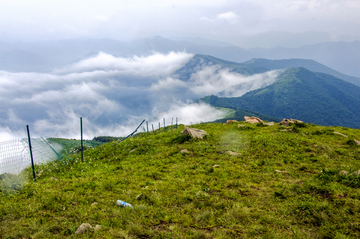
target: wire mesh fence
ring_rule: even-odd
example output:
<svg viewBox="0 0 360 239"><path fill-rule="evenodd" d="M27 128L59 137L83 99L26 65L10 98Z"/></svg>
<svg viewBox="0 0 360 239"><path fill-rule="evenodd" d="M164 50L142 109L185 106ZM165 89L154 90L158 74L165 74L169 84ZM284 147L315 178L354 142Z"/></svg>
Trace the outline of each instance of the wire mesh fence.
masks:
<svg viewBox="0 0 360 239"><path fill-rule="evenodd" d="M13 140L2 142L0 142L0 174L7 173L16 174L31 164L29 149L28 139L23 139L19 140ZM56 152L60 147L53 143L51 148L49 143L45 140L41 138L33 138L31 139L34 162L35 164L44 163L48 161L59 159Z"/></svg>
<svg viewBox="0 0 360 239"><path fill-rule="evenodd" d="M64 164L71 160L71 155L77 154L82 152L86 149L97 147L109 141L107 140L120 140L118 143L127 138L133 136L145 121L144 119L143 121L133 133L125 137L111 137L107 136L103 137L95 137L94 140L83 140L81 145L81 140L57 138L48 137L30 138L31 142L31 146L34 164L40 164L55 160L61 160ZM0 175L5 174L3 173L17 174L27 167L31 166L31 161L29 145L29 140L24 138L24 139L4 141L5 142L0 142ZM172 129L176 125L176 129L178 123L176 117L176 124L171 119L171 125L167 126L165 124L165 117L163 128L160 128L160 121L158 131L165 131L167 127ZM146 133L154 132L154 126L149 127L147 120L146 123L141 130Z"/></svg>
<svg viewBox="0 0 360 239"><path fill-rule="evenodd" d="M13 140L2 142L0 144L0 174L6 173L10 173L14 174L19 172L26 167L29 166L30 160L29 152L26 148L27 144L24 139L20 140Z"/></svg>

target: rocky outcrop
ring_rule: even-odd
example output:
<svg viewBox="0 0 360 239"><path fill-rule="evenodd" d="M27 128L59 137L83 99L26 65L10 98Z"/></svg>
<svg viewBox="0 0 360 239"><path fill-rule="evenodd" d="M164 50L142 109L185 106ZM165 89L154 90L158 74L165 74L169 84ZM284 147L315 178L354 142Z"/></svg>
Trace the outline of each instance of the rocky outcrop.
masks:
<svg viewBox="0 0 360 239"><path fill-rule="evenodd" d="M293 119L286 119L284 118L280 123L280 125L283 125L288 126L290 124L300 123L304 123L304 122L299 120Z"/></svg>
<svg viewBox="0 0 360 239"><path fill-rule="evenodd" d="M339 172L339 175L345 176L348 175L348 172L344 170L343 170Z"/></svg>
<svg viewBox="0 0 360 239"><path fill-rule="evenodd" d="M183 135L189 135L193 138L196 139L198 138L203 139L204 136L207 135L207 132L203 130L201 130L194 128L188 128L190 127L187 128L180 133Z"/></svg>
<svg viewBox="0 0 360 239"><path fill-rule="evenodd" d="M226 123L227 124L237 123L239 121L235 120L227 120Z"/></svg>
<svg viewBox="0 0 360 239"><path fill-rule="evenodd" d="M102 229L102 226L100 225L95 225L95 227L93 227L88 223L82 223L78 229L76 230L75 234L81 234L87 232L85 231L90 231L92 228L94 232L95 231Z"/></svg>
<svg viewBox="0 0 360 239"><path fill-rule="evenodd" d="M253 117L244 116L245 121L252 124L256 124L261 122L262 124L263 122L260 118L252 116Z"/></svg>

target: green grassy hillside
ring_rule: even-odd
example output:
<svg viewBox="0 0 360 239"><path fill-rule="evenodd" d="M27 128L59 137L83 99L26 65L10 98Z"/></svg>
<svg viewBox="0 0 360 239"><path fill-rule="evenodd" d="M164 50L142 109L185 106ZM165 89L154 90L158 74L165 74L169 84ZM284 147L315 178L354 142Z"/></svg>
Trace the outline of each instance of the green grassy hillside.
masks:
<svg viewBox="0 0 360 239"><path fill-rule="evenodd" d="M360 130L340 127L328 127L300 124L287 127L254 125L243 123L244 127L240 127L236 124L225 125L218 123L191 126L206 131L209 135L203 139L193 140L180 136L184 126L164 132L141 134L137 137L128 139L115 146L113 142L85 151L83 163L76 155L74 161L66 164L57 161L36 167L37 181L32 183L30 170L24 172L29 181L20 189L12 177L1 178L0 223L0 238L360 238L360 177L352 173L360 169L360 148L354 140L360 140ZM99 224L104 228L96 232L91 230L84 234L74 235L75 231L82 223ZM118 199L132 204L134 208L123 208L115 204ZM348 174L341 174L341 170L346 170Z"/></svg>
<svg viewBox="0 0 360 239"><path fill-rule="evenodd" d="M278 76L278 80L273 84L264 88L249 92L240 97L228 98L214 98L210 104L219 107L234 107L261 113L267 115L280 118L293 118L316 124L360 128L360 88L330 75L312 72L304 68L292 68L285 71Z"/></svg>

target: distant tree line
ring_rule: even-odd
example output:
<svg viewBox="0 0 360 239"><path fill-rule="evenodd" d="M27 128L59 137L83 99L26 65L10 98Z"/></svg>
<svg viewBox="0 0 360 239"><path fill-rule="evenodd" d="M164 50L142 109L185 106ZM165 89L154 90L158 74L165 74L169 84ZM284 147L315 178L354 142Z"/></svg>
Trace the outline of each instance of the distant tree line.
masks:
<svg viewBox="0 0 360 239"><path fill-rule="evenodd" d="M94 141L103 142L110 142L118 140L120 140L124 137L120 137L104 136L98 136L93 138Z"/></svg>

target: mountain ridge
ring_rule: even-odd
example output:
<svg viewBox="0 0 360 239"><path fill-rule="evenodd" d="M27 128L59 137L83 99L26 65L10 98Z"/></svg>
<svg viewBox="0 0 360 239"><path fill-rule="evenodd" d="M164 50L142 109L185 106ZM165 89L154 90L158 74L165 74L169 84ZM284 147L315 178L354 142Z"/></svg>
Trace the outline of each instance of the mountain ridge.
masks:
<svg viewBox="0 0 360 239"><path fill-rule="evenodd" d="M315 73L303 68L290 68L279 75L277 81L271 85L264 88L249 92L240 97L228 98L217 97L216 101L213 101L211 105L219 107L234 107L257 112L275 117L284 118L295 118L317 124L331 126L338 125L356 128L360 128L360 116L358 110L360 107L360 88L352 84L335 77L322 73Z"/></svg>

